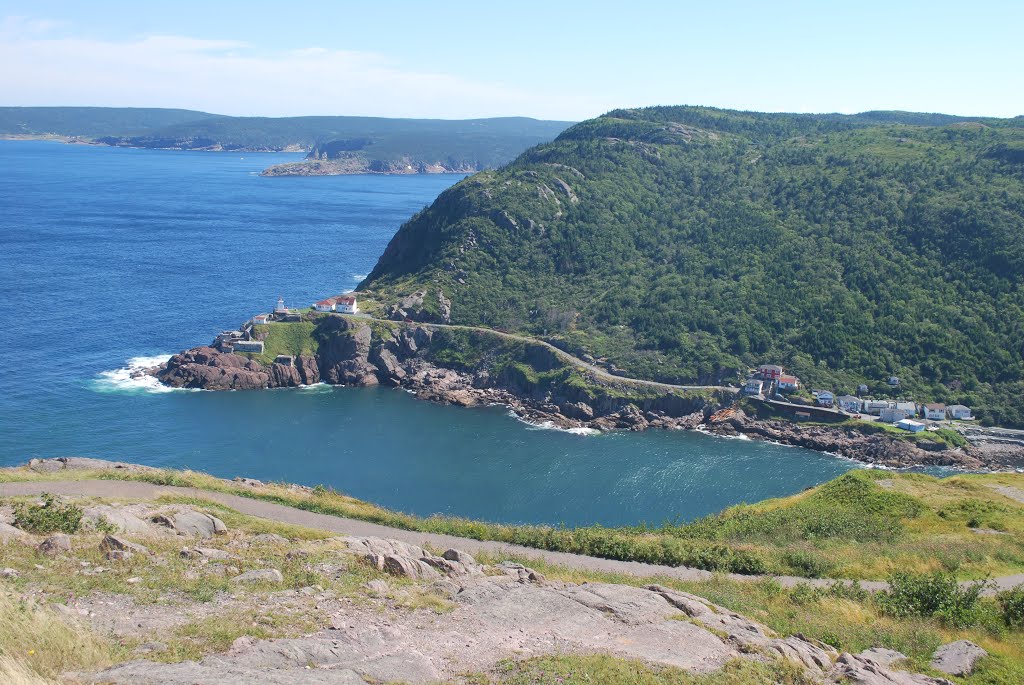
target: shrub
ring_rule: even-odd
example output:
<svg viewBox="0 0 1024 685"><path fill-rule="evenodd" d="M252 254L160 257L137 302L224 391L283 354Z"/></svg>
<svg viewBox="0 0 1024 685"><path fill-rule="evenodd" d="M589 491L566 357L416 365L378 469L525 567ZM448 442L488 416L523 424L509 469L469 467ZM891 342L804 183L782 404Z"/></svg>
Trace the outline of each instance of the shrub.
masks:
<svg viewBox="0 0 1024 685"><path fill-rule="evenodd" d="M1024 586L1019 586L1011 590L999 593L996 598L999 605L1001 618L1008 627L1021 629L1024 628Z"/></svg>
<svg viewBox="0 0 1024 685"><path fill-rule="evenodd" d="M897 573L889 578L890 589L877 595L877 602L884 612L896 618L918 616L937 619L948 626L960 628L977 623L980 596L989 581L980 581L961 588L954 576L940 572L930 574Z"/></svg>
<svg viewBox="0 0 1024 685"><path fill-rule="evenodd" d="M42 504L19 503L15 505L15 525L24 531L36 534L44 534L56 532L71 534L76 533L80 528L83 513L82 509L72 504L62 504L52 495L44 493L41 498Z"/></svg>
<svg viewBox="0 0 1024 685"><path fill-rule="evenodd" d="M819 578L827 575L829 571L833 568L834 564L820 555L801 550L787 551L783 556L783 562L800 575L813 578Z"/></svg>

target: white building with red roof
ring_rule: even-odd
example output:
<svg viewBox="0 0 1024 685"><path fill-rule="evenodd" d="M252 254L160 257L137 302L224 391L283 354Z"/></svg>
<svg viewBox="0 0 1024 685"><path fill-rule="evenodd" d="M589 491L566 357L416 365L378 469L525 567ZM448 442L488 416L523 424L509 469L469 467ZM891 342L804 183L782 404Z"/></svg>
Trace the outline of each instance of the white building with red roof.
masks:
<svg viewBox="0 0 1024 685"><path fill-rule="evenodd" d="M319 312L331 312L336 310L335 301L334 299L327 299L314 303L314 309Z"/></svg>
<svg viewBox="0 0 1024 685"><path fill-rule="evenodd" d="M352 292L347 294L334 298L335 307L335 311L348 314L355 314L359 312L358 308L356 295Z"/></svg>

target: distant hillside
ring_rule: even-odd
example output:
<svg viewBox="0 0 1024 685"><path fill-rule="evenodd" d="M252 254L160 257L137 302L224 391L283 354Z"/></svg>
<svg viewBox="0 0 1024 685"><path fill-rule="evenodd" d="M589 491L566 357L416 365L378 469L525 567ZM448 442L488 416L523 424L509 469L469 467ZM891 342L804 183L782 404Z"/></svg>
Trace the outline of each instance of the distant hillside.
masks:
<svg viewBox="0 0 1024 685"><path fill-rule="evenodd" d="M540 334L580 354L606 357L630 375L680 383L736 380L749 365L782 362L812 386L850 392L864 382L877 394L891 393L883 380L895 374L903 381L900 393L931 401L956 401L975 407L985 421L1024 426L1024 121L875 111L854 116L765 114L690 107L620 110L571 127L552 142L529 150L504 169L477 174L450 189L401 228L361 288L391 297L438 288L451 300L451 322L486 325Z"/></svg>
<svg viewBox="0 0 1024 685"><path fill-rule="evenodd" d="M272 118L260 117L231 117L187 110L58 107L28 108L0 108L0 136L50 136L71 137L106 145L156 149L248 151L308 151L308 161L272 166L264 175L321 175L347 173L471 172L498 167L533 145L552 140L571 123L515 117L464 120L398 119L371 117L325 116Z"/></svg>
<svg viewBox="0 0 1024 685"><path fill-rule="evenodd" d="M142 135L148 132L169 126L219 117L212 114L193 110L146 108L70 107L0 107L0 135L24 135L28 136L49 135L90 138L106 136Z"/></svg>

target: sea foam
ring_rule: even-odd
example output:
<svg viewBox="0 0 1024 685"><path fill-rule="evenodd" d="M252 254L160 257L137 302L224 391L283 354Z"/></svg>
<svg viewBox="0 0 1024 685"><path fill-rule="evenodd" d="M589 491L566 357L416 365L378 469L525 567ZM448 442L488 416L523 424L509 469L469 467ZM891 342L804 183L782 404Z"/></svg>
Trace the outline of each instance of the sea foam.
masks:
<svg viewBox="0 0 1024 685"><path fill-rule="evenodd" d="M179 389L166 386L162 384L154 377L145 373L145 371L164 363L170 359L172 355L134 357L128 360L125 366L117 369L100 372L94 382L92 387L99 392L122 393L157 393L172 392Z"/></svg>

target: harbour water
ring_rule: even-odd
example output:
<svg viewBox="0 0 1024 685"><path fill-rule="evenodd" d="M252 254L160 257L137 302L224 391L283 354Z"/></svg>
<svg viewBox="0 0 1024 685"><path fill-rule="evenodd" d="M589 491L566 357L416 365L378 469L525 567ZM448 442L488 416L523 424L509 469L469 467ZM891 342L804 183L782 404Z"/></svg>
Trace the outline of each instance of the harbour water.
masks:
<svg viewBox="0 0 1024 685"><path fill-rule="evenodd" d="M183 348L209 342L214 334L272 306L280 294L290 304L303 305L354 286L371 268L399 225L462 176L447 175L262 178L257 173L272 163L297 159L298 155L151 151L21 141L0 143L0 285L6 319L0 333L0 465L18 464L32 457L75 455L129 460L159 466L188 467L226 477L239 475L329 486L388 507L419 514L440 513L509 522L618 525L694 518L736 503L793 493L853 468L851 462L806 450L686 432L579 434L525 425L500 407L463 409L420 402L400 390L314 387L291 390L227 393L172 391L132 378L129 370L151 364Z"/></svg>

